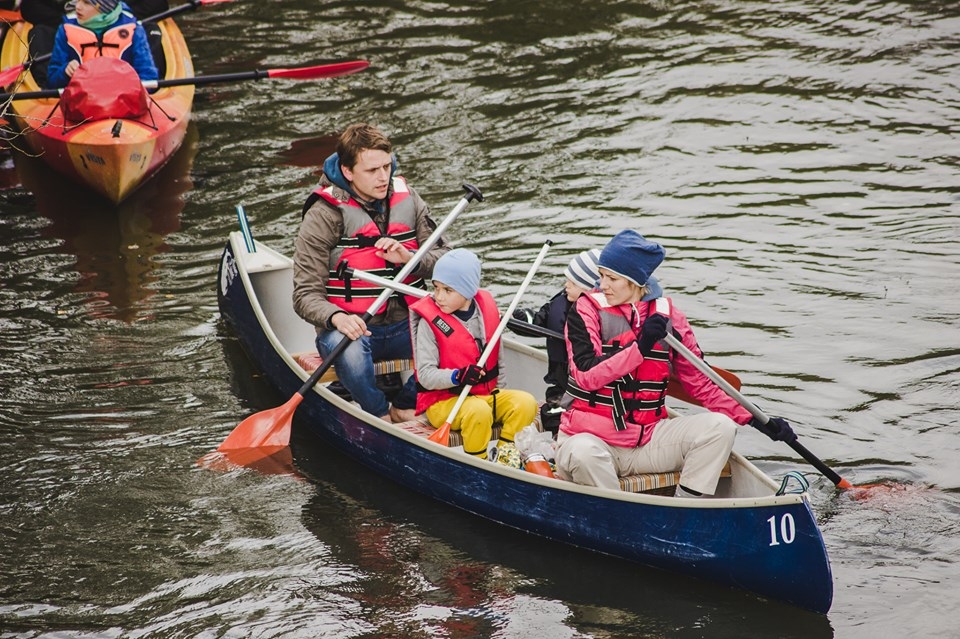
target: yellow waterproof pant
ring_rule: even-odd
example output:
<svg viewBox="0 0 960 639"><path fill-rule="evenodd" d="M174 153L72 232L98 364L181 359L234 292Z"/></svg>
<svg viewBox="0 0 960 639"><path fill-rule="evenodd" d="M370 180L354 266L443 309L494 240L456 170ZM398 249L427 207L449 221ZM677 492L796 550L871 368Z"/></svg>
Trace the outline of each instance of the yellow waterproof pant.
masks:
<svg viewBox="0 0 960 639"><path fill-rule="evenodd" d="M538 410L537 400L530 394L521 390L500 389L490 395L468 395L451 424L451 430L461 430L465 452L483 459L487 458L487 446L492 436L492 426L499 421L502 425L500 440L512 442L516 433L533 422ZM454 397L435 403L424 412L433 427L438 428L445 423L458 398Z"/></svg>

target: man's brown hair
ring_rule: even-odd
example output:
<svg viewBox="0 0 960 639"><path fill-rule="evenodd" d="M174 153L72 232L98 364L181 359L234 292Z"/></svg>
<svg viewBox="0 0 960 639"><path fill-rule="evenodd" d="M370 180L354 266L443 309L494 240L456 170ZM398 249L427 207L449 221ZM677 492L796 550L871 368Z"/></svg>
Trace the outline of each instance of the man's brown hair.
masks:
<svg viewBox="0 0 960 639"><path fill-rule="evenodd" d="M354 167L358 159L360 152L367 149L384 151L389 154L392 150L392 144L385 134L376 126L365 123L356 123L347 127L340 136L336 150L338 155L340 164L350 169Z"/></svg>

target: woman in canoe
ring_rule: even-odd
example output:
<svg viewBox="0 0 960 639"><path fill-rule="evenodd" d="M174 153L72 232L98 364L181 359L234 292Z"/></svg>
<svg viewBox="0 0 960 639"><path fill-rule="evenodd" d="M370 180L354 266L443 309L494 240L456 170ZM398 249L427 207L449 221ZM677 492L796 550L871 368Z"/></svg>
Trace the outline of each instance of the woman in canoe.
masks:
<svg viewBox="0 0 960 639"><path fill-rule="evenodd" d="M129 63L136 71L141 80L158 80L158 71L151 54L146 32L126 5L118 0L76 0L76 17L67 18L57 31L51 58L47 71L48 84L52 89L65 87L81 63L93 58L102 56L119 58Z"/></svg>
<svg viewBox="0 0 960 639"><path fill-rule="evenodd" d="M791 441L797 437L783 418L772 418L764 427L753 421L751 415L684 358L675 356L662 341L669 331L697 355L702 355L686 316L666 297L644 302L650 276L666 256L663 247L630 229L618 233L604 248L599 256L600 290L581 296L567 317L566 334L571 377L565 399L570 405L561 417L556 463L559 476L577 483L619 490L619 476L681 470L676 496L691 497L714 494L720 474L733 446L737 425L750 423L775 440ZM668 419L664 401L671 369L689 395L699 401L709 411Z"/></svg>
<svg viewBox="0 0 960 639"><path fill-rule="evenodd" d="M564 272L565 280L563 288L538 310L519 308L514 311L514 319L560 333L564 332L567 316L570 309L580 296L596 289L601 277L596 263L601 253L597 248L581 252L571 260ZM568 357L565 341L561 338L547 337L546 342L549 369L543 379L548 385L545 394L545 400L540 409L541 421L544 430L550 431L556 438L563 409L562 400L566 392L569 375ZM646 286L647 291L641 301L648 301L662 296L663 291L656 279L651 275ZM510 326L517 334L537 337L541 334L514 324Z"/></svg>

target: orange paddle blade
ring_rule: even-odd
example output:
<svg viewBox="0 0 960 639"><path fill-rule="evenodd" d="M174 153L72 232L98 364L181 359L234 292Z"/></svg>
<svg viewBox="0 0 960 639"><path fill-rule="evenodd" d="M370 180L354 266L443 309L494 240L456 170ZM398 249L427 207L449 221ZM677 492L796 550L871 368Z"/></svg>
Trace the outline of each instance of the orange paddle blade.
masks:
<svg viewBox="0 0 960 639"><path fill-rule="evenodd" d="M198 460L197 464L207 469L226 472L242 467L250 469L265 474L300 476L293 466L292 453L289 446L269 446L260 448L238 449L221 452L216 451L209 453Z"/></svg>
<svg viewBox="0 0 960 639"><path fill-rule="evenodd" d="M449 444L450 422L445 422L444 424L428 437L428 440L439 444L443 446L448 446Z"/></svg>
<svg viewBox="0 0 960 639"><path fill-rule="evenodd" d="M359 60L339 63L334 63L309 67L294 68L288 69L271 69L267 71L268 77L273 78L306 79L311 79L330 78L355 73L366 69L369 65L368 61Z"/></svg>
<svg viewBox="0 0 960 639"><path fill-rule="evenodd" d="M668 383L667 394L672 397L681 401L700 406L700 402L688 394L677 378L671 377ZM735 373L716 367L710 367L732 386L738 391L741 387L741 381Z"/></svg>
<svg viewBox="0 0 960 639"><path fill-rule="evenodd" d="M293 415L297 407L303 399L303 395L296 393L284 404L278 407L256 413L245 419L237 426L217 449L218 452L223 452L242 449L251 449L275 446L289 446Z"/></svg>

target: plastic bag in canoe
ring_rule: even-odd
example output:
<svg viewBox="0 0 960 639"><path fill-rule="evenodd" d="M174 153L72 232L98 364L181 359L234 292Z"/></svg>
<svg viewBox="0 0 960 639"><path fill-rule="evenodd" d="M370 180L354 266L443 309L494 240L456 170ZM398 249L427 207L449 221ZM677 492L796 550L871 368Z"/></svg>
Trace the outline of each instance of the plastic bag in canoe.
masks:
<svg viewBox="0 0 960 639"><path fill-rule="evenodd" d="M149 98L134 68L128 63L118 58L98 57L87 61L79 66L61 94L61 108L65 119L72 122L90 121L114 118L138 118L148 111Z"/></svg>

